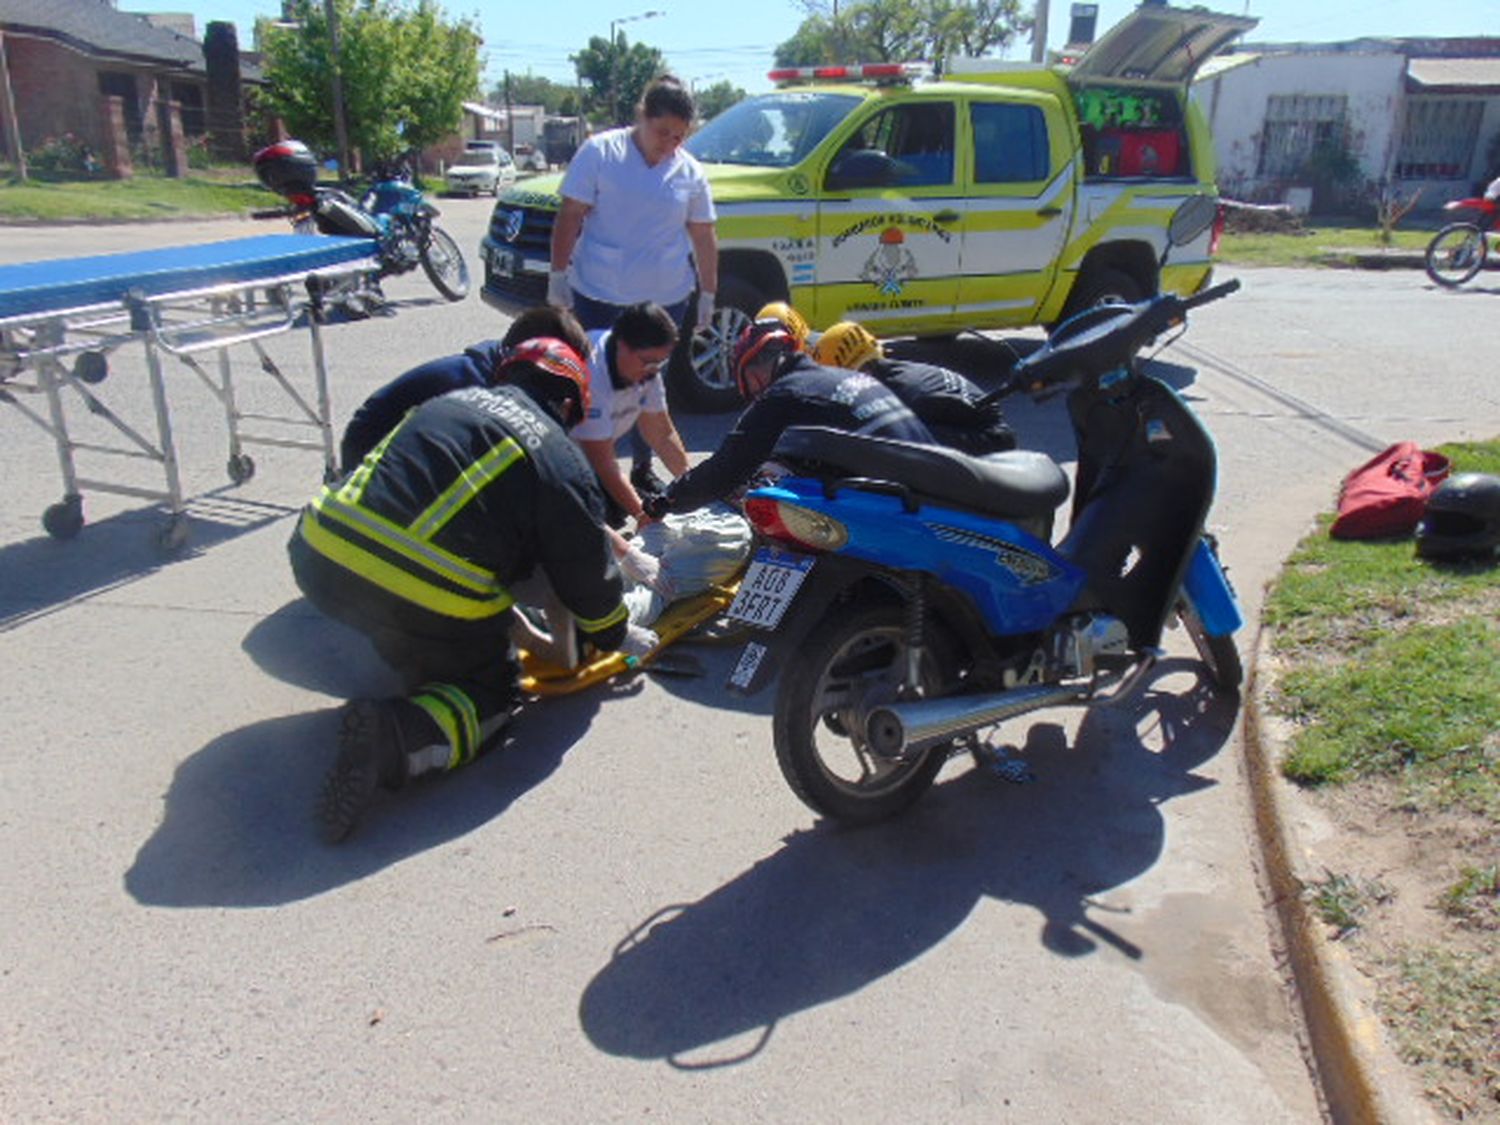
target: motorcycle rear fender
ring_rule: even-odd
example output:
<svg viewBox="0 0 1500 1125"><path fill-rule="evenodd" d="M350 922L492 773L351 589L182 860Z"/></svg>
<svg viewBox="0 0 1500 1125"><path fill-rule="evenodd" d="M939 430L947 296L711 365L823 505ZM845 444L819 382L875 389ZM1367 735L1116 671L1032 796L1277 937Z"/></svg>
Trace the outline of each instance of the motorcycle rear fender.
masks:
<svg viewBox="0 0 1500 1125"><path fill-rule="evenodd" d="M880 582L878 574L866 565L834 555L819 556L798 592L795 600L775 630L767 631L752 628L742 653L751 644L759 644L766 650L750 679L744 683L735 683L733 671L725 684L726 690L735 696L749 697L759 693L775 680L788 655L801 645L809 632L844 594L862 581Z"/></svg>
<svg viewBox="0 0 1500 1125"><path fill-rule="evenodd" d="M1211 636L1227 636L1239 630L1244 623L1234 592L1216 555L1205 539L1200 538L1192 556L1184 579L1183 592L1196 611L1206 633Z"/></svg>

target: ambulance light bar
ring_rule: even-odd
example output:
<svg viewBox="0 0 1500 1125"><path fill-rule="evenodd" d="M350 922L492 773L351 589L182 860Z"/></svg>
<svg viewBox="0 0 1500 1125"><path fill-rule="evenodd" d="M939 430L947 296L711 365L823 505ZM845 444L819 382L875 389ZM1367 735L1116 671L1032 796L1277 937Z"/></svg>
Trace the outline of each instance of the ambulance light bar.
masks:
<svg viewBox="0 0 1500 1125"><path fill-rule="evenodd" d="M767 73L772 82L816 81L857 81L866 80L889 81L901 81L923 76L930 72L929 64L921 62L858 64L778 68Z"/></svg>

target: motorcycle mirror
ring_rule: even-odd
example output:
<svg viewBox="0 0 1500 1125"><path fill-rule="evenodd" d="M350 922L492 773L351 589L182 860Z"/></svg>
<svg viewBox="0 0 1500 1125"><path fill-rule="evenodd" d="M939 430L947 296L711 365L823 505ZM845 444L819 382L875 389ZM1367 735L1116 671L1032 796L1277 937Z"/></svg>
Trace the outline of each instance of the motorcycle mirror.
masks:
<svg viewBox="0 0 1500 1125"><path fill-rule="evenodd" d="M1179 246L1193 241L1210 228L1216 219L1218 212L1218 201L1213 197L1201 194L1188 197L1177 209L1170 221L1166 231L1169 246Z"/></svg>

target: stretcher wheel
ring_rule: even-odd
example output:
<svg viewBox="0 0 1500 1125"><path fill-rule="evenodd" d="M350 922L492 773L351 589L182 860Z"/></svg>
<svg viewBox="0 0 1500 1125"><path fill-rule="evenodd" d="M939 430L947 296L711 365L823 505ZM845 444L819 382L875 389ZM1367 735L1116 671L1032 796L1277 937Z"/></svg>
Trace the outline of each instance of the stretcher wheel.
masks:
<svg viewBox="0 0 1500 1125"><path fill-rule="evenodd" d="M174 553L181 549L186 543L188 538L188 527L186 519L180 514L174 514L161 529L158 535L158 545L163 552Z"/></svg>
<svg viewBox="0 0 1500 1125"><path fill-rule="evenodd" d="M42 523L46 532L54 538L65 540L75 537L84 525L81 496L74 495L48 507L44 512Z"/></svg>
<svg viewBox="0 0 1500 1125"><path fill-rule="evenodd" d="M75 360L73 373L74 377L87 384L94 385L103 381L108 376L108 362L104 352L90 351L79 354Z"/></svg>
<svg viewBox="0 0 1500 1125"><path fill-rule="evenodd" d="M236 485L245 483L254 477L256 467L252 458L246 454L241 453L230 456L227 463L227 470L230 480Z"/></svg>

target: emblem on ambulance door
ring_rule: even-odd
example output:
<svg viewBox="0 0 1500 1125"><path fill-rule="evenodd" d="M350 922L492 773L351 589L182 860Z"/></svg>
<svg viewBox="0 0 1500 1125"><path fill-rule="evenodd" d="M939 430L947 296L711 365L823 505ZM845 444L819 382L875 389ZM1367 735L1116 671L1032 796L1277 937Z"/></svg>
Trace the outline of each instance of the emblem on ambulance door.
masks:
<svg viewBox="0 0 1500 1125"><path fill-rule="evenodd" d="M917 276L918 270L914 256L905 244L905 234L899 227L891 226L881 232L878 247L865 264L860 274L861 279L874 284L884 296L895 296L901 293L906 282Z"/></svg>

